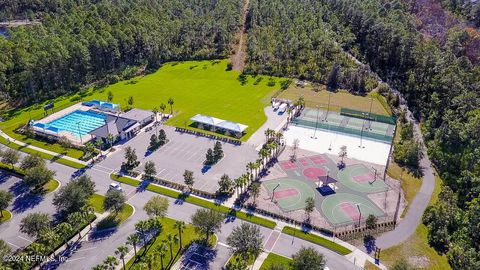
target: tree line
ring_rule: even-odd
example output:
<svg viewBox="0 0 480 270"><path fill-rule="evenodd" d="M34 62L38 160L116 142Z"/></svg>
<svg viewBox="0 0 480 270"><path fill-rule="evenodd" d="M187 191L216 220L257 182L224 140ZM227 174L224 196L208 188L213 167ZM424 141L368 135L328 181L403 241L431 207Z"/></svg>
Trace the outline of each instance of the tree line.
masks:
<svg viewBox="0 0 480 270"><path fill-rule="evenodd" d="M134 67L143 66L154 69L167 61L191 59L208 59L225 57L229 52L229 46L239 22L241 3L233 0L201 1L188 0L184 1L163 0L77 1L62 0L64 1L48 1L43 4L26 1L21 4L7 3L2 4L12 8L5 11L12 13L3 17L26 17L21 13L38 11L34 16L41 19L42 24L11 28L8 32L8 38L0 38L0 92L11 101L17 103L27 103L38 102L80 89L84 86L99 81L106 83L136 74ZM127 74L121 74L125 70Z"/></svg>

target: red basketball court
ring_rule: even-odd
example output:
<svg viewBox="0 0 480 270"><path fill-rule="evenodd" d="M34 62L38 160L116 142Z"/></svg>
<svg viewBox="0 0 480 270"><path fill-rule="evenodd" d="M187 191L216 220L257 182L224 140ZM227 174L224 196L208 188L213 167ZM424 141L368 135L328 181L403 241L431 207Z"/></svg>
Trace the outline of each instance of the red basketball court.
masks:
<svg viewBox="0 0 480 270"><path fill-rule="evenodd" d="M283 170L291 170L296 169L298 168L296 164L294 162L288 161L282 161L284 162L280 162L280 166L281 166Z"/></svg>
<svg viewBox="0 0 480 270"><path fill-rule="evenodd" d="M374 175L369 173L367 174L360 175L354 176L352 178L353 180L359 183L365 183L370 182L374 180Z"/></svg>
<svg viewBox="0 0 480 270"><path fill-rule="evenodd" d="M298 190L294 188L290 188L283 190L274 192L274 197L277 199L279 199L287 197L295 196L299 194Z"/></svg>
<svg viewBox="0 0 480 270"><path fill-rule="evenodd" d="M325 157L321 156L313 156L309 158L314 164L324 164L328 163L328 161Z"/></svg>
<svg viewBox="0 0 480 270"><path fill-rule="evenodd" d="M303 171L303 175L311 180L316 181L318 181L320 176L321 177L326 176L327 174L326 170L319 168L308 168Z"/></svg>
<svg viewBox="0 0 480 270"><path fill-rule="evenodd" d="M306 158L302 158L297 161L299 161L301 165L305 167L310 165L310 163Z"/></svg>
<svg viewBox="0 0 480 270"><path fill-rule="evenodd" d="M357 207L354 205L348 202L343 202L339 205L343 212L354 221L359 219L360 215Z"/></svg>

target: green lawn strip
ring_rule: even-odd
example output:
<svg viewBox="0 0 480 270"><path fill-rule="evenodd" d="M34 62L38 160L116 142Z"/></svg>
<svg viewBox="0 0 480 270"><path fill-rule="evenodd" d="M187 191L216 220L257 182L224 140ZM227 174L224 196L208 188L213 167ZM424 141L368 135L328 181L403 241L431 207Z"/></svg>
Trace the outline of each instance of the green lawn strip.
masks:
<svg viewBox="0 0 480 270"><path fill-rule="evenodd" d="M37 154L43 158L48 160L62 164L73 168L80 169L85 167L85 165L57 156L54 156L44 152L39 151L23 146L21 146L17 144L12 142L8 142L4 137L0 136L0 143L5 145L13 149L15 149L24 152L24 153Z"/></svg>
<svg viewBox="0 0 480 270"><path fill-rule="evenodd" d="M101 214L105 212L104 206L103 205L105 198L104 196L94 193L91 198L90 196L89 202L90 206L92 206L94 210L94 212L99 213Z"/></svg>
<svg viewBox="0 0 480 270"><path fill-rule="evenodd" d="M317 235L304 232L298 229L292 227L286 226L282 229L282 233L288 234L319 245L343 255L350 254L348 253L353 252L347 248L340 245L334 242Z"/></svg>
<svg viewBox="0 0 480 270"><path fill-rule="evenodd" d="M282 265L286 267L286 269L291 269L291 267L290 265L292 261L292 259L273 253L269 253L269 254L263 263L260 268L260 270L267 270L273 265Z"/></svg>
<svg viewBox="0 0 480 270"><path fill-rule="evenodd" d="M234 253L230 258L228 262L226 264L227 268L229 268L228 266L233 263L239 260L246 260L240 254ZM256 259L256 258L253 254L249 254L248 258L247 259L247 265L249 266L253 265Z"/></svg>
<svg viewBox="0 0 480 270"><path fill-rule="evenodd" d="M97 229L105 229L115 227L121 224L126 220L133 214L134 208L129 203L125 203L121 211L116 214L113 212L102 220L97 223ZM93 207L95 212L101 214L105 212L103 204L104 204L105 197L99 194L94 194L89 200L89 204Z"/></svg>
<svg viewBox="0 0 480 270"><path fill-rule="evenodd" d="M7 210L3 210L1 211L2 215L1 217L0 215L0 223L2 223L8 221L12 216L11 212Z"/></svg>
<svg viewBox="0 0 480 270"><path fill-rule="evenodd" d="M130 259L126 265L126 269L130 269L145 256L150 253L154 253L156 248L162 241L167 239L167 235L171 234L178 235L178 230L174 228L174 224L176 220L167 217L161 218L162 228L162 232L155 238L150 241L147 246L137 250L137 256ZM182 234L182 240L184 251L193 241L200 241L203 237L196 232L194 227L190 224L186 224L186 228ZM165 268L169 269L181 256L183 252L179 252L179 244L172 243L173 255L173 260L169 253L170 246L164 258L164 266L170 266ZM154 264L152 269L160 269L160 258L156 255L156 260ZM214 234L210 239L209 244L213 246L217 240Z"/></svg>
<svg viewBox="0 0 480 270"><path fill-rule="evenodd" d="M54 191L60 186L60 182L58 180L52 179L44 185L43 184L43 189L45 193L49 193Z"/></svg>
<svg viewBox="0 0 480 270"><path fill-rule="evenodd" d="M212 209L225 214L229 214L241 219L263 226L271 229L275 228L276 224L275 222L267 219L246 213L241 211L237 211L227 207L221 205L217 205L214 203L194 196L190 196L183 198L182 193L166 188L156 185L151 184L146 187L147 190L167 196L177 199L179 198L183 199L187 202L203 207ZM137 180L127 177L111 174L111 179L120 182L137 187L140 185L141 181Z"/></svg>

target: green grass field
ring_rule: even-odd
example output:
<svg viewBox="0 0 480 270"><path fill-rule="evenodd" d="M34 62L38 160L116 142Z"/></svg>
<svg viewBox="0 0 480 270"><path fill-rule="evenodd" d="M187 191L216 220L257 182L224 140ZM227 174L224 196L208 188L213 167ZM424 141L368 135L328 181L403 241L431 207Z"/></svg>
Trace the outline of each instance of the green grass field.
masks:
<svg viewBox="0 0 480 270"><path fill-rule="evenodd" d="M198 113L207 115L244 124L249 126L241 140L245 140L267 120L262 108L269 104L270 98L274 91L280 88L280 79L260 76L254 78L249 76L243 86L238 79L239 72L233 71L226 71L227 60L213 60L211 61L192 61L167 63L154 73L124 81L96 90L90 89L86 93L60 97L43 103L19 110L14 108L2 116L7 120L0 124L0 128L10 136L23 142L59 153L63 153L64 149L58 144L51 144L33 139L14 132L19 127L27 123L29 119L40 119L44 117L43 105L53 102L57 111L80 101L96 99L107 100L107 95L110 90L113 94L113 102L119 104L126 109L128 96L132 96L134 100L133 107L150 110L155 107L159 107L162 102L167 106L166 113L171 112L167 102L171 96L174 100L173 110L176 115L166 124L184 127L189 118ZM71 157L79 158L84 154L81 150L69 149L65 154ZM270 79L274 83L269 83Z"/></svg>
<svg viewBox="0 0 480 270"><path fill-rule="evenodd" d="M12 216L11 212L7 210L3 210L1 211L2 215L1 217L0 215L0 224L9 220Z"/></svg>
<svg viewBox="0 0 480 270"><path fill-rule="evenodd" d="M292 261L292 259L273 253L269 253L269 254L263 263L260 268L260 270L267 270L273 265L281 265L285 266L286 269L292 269L290 265L290 264Z"/></svg>
<svg viewBox="0 0 480 270"><path fill-rule="evenodd" d="M143 247L137 251L137 256L130 259L126 265L126 269L134 269L134 265L141 261L143 257L150 253L154 253L158 245L163 241L167 239L167 234L178 235L178 230L174 228L174 224L176 220L169 218L165 217L161 219L162 226L162 231L158 236L148 243L147 244L147 248ZM183 247L186 247L194 241L198 241L204 238L196 232L194 227L190 224L186 224L186 228L182 234L182 239ZM170 247L163 260L164 262L164 266L170 266L164 268L169 270L171 266L180 258L182 254L179 250L179 243L177 244L173 243L172 246L172 257L170 251ZM160 258L157 256L155 256L155 262L152 269L161 269ZM217 240L215 235L211 236L208 244L214 245Z"/></svg>
<svg viewBox="0 0 480 270"><path fill-rule="evenodd" d="M348 253L353 252L347 248L340 245L327 239L314 234L307 233L289 226L285 226L282 230L282 233L288 234L305 240L322 246L343 255L350 254Z"/></svg>
<svg viewBox="0 0 480 270"><path fill-rule="evenodd" d="M54 179L52 179L44 185L43 186L43 190L46 194L54 191L60 186L60 182Z"/></svg>
<svg viewBox="0 0 480 270"><path fill-rule="evenodd" d="M305 86L304 88L298 87L292 84L288 89L280 93L278 97L279 98L295 100L302 95L305 99L307 107L315 108L317 105L322 109L326 109L330 98L330 110L339 112L342 107L368 112L370 109L370 105L372 101L372 113L383 115L391 115L391 111L383 97L375 93L371 93L366 96L356 96L351 94L344 90L339 90L338 92L332 93L327 91L324 85L320 86L320 91L315 92L311 86Z"/></svg>
<svg viewBox="0 0 480 270"><path fill-rule="evenodd" d="M134 209L130 204L126 203L120 212L117 214L112 213L106 217L97 224L97 229L105 229L117 226L121 224L133 214ZM105 212L104 206L103 205L105 198L104 196L98 194L94 194L89 200L89 204L93 207L94 211L101 214Z"/></svg>

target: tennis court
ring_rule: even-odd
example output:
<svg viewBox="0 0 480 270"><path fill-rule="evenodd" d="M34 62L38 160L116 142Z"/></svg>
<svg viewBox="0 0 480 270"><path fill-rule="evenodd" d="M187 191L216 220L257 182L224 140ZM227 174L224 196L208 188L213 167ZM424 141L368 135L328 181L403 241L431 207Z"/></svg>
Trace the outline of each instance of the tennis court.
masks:
<svg viewBox="0 0 480 270"><path fill-rule="evenodd" d="M351 114L345 114L317 109L305 108L300 116L293 120L294 125L312 128L316 128L334 132L338 132L350 135L360 136L388 143L391 143L394 135L395 125L390 123L395 121L386 116L378 116L381 121L390 121L387 123L374 120L378 119L372 116L367 112L353 111L357 113L353 114L349 110L345 110Z"/></svg>
<svg viewBox="0 0 480 270"><path fill-rule="evenodd" d="M289 178L281 178L279 179L271 180L263 182L264 187L268 190L269 195L274 201L282 210L286 212L305 208L305 200L309 197L315 197L314 189L302 181Z"/></svg>
<svg viewBox="0 0 480 270"><path fill-rule="evenodd" d="M346 193L339 193L328 196L324 199L321 206L322 213L332 225L344 225L350 223L358 222L359 220L364 220L371 214L378 217L385 215L383 211L367 199L357 195Z"/></svg>
<svg viewBox="0 0 480 270"><path fill-rule="evenodd" d="M370 169L362 164L353 164L355 165L350 165L343 169L338 172L338 181L347 187L354 190L364 193L373 193L385 191L389 188L380 177L379 175L375 176L375 171Z"/></svg>

